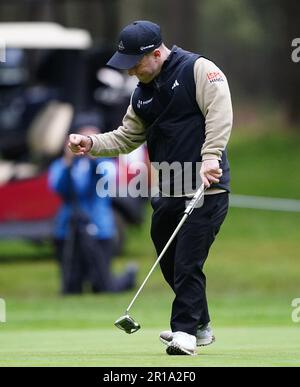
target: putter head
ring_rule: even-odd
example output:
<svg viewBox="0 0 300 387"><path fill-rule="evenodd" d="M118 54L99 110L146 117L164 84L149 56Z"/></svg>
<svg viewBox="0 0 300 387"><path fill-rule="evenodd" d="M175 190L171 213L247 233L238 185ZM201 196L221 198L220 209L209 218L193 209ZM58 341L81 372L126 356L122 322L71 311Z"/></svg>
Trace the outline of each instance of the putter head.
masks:
<svg viewBox="0 0 300 387"><path fill-rule="evenodd" d="M140 329L140 325L131 317L127 314L126 314L115 321L114 325L118 328L125 331L126 333L131 334L135 332Z"/></svg>

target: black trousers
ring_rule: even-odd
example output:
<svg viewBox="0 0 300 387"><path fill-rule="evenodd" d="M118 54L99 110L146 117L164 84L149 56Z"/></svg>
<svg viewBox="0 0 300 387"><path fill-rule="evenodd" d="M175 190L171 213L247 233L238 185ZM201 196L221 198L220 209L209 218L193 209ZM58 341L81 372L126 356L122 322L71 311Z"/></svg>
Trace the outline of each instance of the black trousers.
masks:
<svg viewBox="0 0 300 387"><path fill-rule="evenodd" d="M134 283L134 279L132 274L126 271L118 276L114 275L111 269L111 263L113 248L111 240L99 240L88 237L87 234L77 232L67 240L55 240L56 253L59 261L61 272L61 290L62 294L79 294L83 292L83 287L86 282L90 285L92 292L96 293L103 292L120 292L132 288Z"/></svg>
<svg viewBox="0 0 300 387"><path fill-rule="evenodd" d="M172 305L171 322L171 328L174 333L179 330L196 336L197 326L210 322L206 293L206 279L203 268L211 246L227 214L229 197L227 192L213 195L206 195L203 206L195 209L185 222L160 262L161 269L164 277L175 293L175 298ZM154 211L152 216L151 235L158 255L160 254L182 217L185 209L187 198L163 197L153 197L151 203Z"/></svg>

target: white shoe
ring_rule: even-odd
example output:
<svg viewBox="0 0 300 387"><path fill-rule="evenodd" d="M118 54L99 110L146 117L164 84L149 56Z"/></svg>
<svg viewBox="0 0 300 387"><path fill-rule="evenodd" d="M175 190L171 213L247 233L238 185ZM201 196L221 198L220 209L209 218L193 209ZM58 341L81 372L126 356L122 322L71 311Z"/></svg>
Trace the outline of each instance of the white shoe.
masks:
<svg viewBox="0 0 300 387"><path fill-rule="evenodd" d="M159 338L160 340L163 344L167 345L172 341L173 337L173 332L169 330L165 330L167 331L162 331L160 334Z"/></svg>
<svg viewBox="0 0 300 387"><path fill-rule="evenodd" d="M207 323L206 325L199 327L198 327L196 335L196 345L199 346L206 346L211 344L215 341L215 337L213 334L212 328ZM173 340L173 335L172 331L168 330L169 331L164 331L160 333L160 341L167 345Z"/></svg>
<svg viewBox="0 0 300 387"><path fill-rule="evenodd" d="M172 355L193 355L191 356L197 355L196 350L196 337L192 335L188 334L184 332L179 331L172 334L173 338L171 342L168 345L166 350L167 354Z"/></svg>
<svg viewBox="0 0 300 387"><path fill-rule="evenodd" d="M210 324L207 324L200 327L198 327L196 335L197 342L197 346L206 346L211 344L215 341L215 337L213 334L212 328L208 325Z"/></svg>

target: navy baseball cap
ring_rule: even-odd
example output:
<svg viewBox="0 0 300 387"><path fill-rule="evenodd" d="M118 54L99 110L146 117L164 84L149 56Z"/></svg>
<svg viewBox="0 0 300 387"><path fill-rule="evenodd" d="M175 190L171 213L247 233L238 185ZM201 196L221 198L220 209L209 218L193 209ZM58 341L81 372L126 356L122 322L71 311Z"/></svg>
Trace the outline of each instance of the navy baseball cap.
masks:
<svg viewBox="0 0 300 387"><path fill-rule="evenodd" d="M108 66L118 69L128 70L136 65L142 58L146 54L159 47L162 43L162 39L160 26L149 21L135 21L124 28L121 32L118 39L118 47L116 52L107 63Z"/></svg>

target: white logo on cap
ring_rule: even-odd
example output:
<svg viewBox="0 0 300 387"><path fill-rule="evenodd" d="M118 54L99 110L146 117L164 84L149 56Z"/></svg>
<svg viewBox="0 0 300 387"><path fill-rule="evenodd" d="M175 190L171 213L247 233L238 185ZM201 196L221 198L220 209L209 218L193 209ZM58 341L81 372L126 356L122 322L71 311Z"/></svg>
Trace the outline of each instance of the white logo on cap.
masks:
<svg viewBox="0 0 300 387"><path fill-rule="evenodd" d="M125 49L124 45L122 41L120 41L118 47L119 50L121 51Z"/></svg>
<svg viewBox="0 0 300 387"><path fill-rule="evenodd" d="M141 45L140 50L143 51L147 49L155 47L154 46L154 44L146 46L142 46Z"/></svg>

